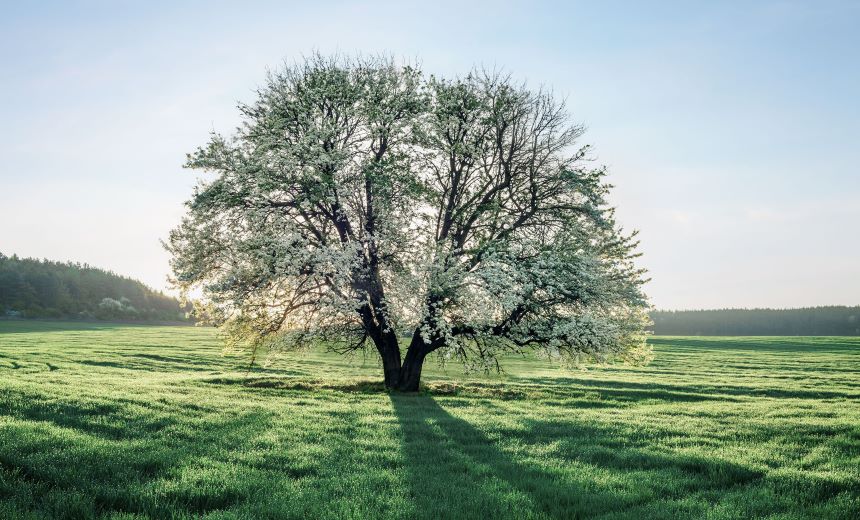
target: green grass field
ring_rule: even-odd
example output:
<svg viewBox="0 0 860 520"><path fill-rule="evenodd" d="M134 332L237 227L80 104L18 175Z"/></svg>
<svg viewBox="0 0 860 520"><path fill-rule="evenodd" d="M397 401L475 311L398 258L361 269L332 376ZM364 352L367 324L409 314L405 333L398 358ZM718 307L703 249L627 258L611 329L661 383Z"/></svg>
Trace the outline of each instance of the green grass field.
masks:
<svg viewBox="0 0 860 520"><path fill-rule="evenodd" d="M503 377L466 377L454 367L430 367L424 378L431 391L416 395L389 395L378 388L379 371L372 359L337 357L320 352L293 355L246 375L242 358L223 357L212 329L38 322L0 322L0 518L484 518L860 518L860 338L653 338L656 358L647 368L608 367L573 373L536 360L510 359Z"/></svg>

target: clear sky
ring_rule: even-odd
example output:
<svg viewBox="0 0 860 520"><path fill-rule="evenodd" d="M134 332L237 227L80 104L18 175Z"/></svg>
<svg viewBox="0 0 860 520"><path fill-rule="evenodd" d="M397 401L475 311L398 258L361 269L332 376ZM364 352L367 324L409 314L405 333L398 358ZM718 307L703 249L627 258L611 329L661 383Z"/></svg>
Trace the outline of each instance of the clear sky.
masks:
<svg viewBox="0 0 860 520"><path fill-rule="evenodd" d="M0 13L0 253L85 262L131 276L159 289L167 288L168 257L159 242L179 220L197 174L181 168L186 153L204 143L210 130L229 132L238 122L236 101L250 101L267 68L315 51L386 53L420 61L428 73L463 74L474 64L502 67L535 87L545 85L567 99L573 116L589 128L583 142L594 144L597 160L610 168L614 203L624 226L641 230L641 264L650 270L652 303L661 308L691 308L860 304L860 2L792 1L648 2L309 2L293 5L283 2L3 2Z"/></svg>

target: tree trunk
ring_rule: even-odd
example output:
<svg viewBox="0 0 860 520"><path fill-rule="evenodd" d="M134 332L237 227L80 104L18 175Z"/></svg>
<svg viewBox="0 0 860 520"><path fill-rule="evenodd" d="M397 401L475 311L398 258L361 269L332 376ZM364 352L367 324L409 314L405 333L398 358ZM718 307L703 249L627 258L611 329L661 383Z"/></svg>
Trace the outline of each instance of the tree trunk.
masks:
<svg viewBox="0 0 860 520"><path fill-rule="evenodd" d="M372 336L375 342L382 361L385 387L390 390L396 390L404 392L417 392L419 388L421 375L424 361L427 355L438 347L426 344L417 329L407 349L401 365L401 354L396 335L391 332L385 334Z"/></svg>
<svg viewBox="0 0 860 520"><path fill-rule="evenodd" d="M397 389L404 392L418 392L423 364L428 351L420 337L418 342L414 341L411 343L406 355L402 366L400 370L400 375Z"/></svg>
<svg viewBox="0 0 860 520"><path fill-rule="evenodd" d="M381 352L384 375L384 381L385 387L389 389L396 388L400 380L401 368L401 360L399 348L395 344L395 348L388 348Z"/></svg>

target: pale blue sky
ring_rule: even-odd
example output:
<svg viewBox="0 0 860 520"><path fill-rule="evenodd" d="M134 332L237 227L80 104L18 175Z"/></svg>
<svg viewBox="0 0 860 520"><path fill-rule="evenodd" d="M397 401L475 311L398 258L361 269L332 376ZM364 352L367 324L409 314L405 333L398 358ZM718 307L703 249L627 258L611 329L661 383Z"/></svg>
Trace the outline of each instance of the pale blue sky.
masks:
<svg viewBox="0 0 860 520"><path fill-rule="evenodd" d="M196 175L181 168L185 154L204 142L210 129L228 132L238 123L236 101L250 101L267 68L313 51L384 52L421 61L426 72L462 74L474 64L502 67L533 86L546 85L567 99L574 117L590 129L583 140L594 145L598 161L609 166L620 219L626 227L641 229L643 264L654 278L647 288L654 304L662 308L860 304L860 2L580 2L320 2L303 6L274 2L3 2L0 21L0 252L83 261L140 279L157 288L165 288L169 259L158 243L178 221Z"/></svg>

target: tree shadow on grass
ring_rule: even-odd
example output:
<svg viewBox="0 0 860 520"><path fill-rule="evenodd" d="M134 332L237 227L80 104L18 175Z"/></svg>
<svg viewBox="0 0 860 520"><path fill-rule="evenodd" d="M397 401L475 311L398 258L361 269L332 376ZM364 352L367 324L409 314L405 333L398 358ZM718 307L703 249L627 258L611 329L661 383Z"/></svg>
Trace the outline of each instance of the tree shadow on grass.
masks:
<svg viewBox="0 0 860 520"><path fill-rule="evenodd" d="M449 413L430 397L393 394L391 400L403 434L403 446L415 518L587 518L606 514L630 516L658 502L683 501L683 505L674 504L675 510L691 516L702 513L710 504L689 499L691 493L725 490L757 481L762 475L754 470L722 460L662 452L651 449L646 440L632 441L619 432L577 421L527 421L514 427L496 426L491 436L468 422ZM513 453L501 448L494 437L504 438Z"/></svg>
<svg viewBox="0 0 860 520"><path fill-rule="evenodd" d="M7 511L14 511L16 516L31 513L49 518L94 518L115 513L139 514L153 518L170 518L178 511L193 517L249 501L263 487L253 466L244 470L247 478L237 478L234 462L224 458L270 428L272 415L258 411L215 415L187 412L184 425L160 416L121 415L122 408L112 404L84 407L65 402L62 406L39 410L37 405L10 415L18 420L0 428L0 503L6 501ZM98 417L116 420L116 425L99 423ZM171 431L165 435L158 435L166 426Z"/></svg>
<svg viewBox="0 0 860 520"><path fill-rule="evenodd" d="M756 398L761 397L791 399L822 399L826 398L847 399L860 399L860 393L811 389L810 390L747 386L732 384L677 384L645 383L626 381L585 379L558 377L516 377L517 382L548 387L552 385L559 385L572 394L578 391L593 390L606 397L618 401L640 402L644 400L655 400L675 402L724 401L736 401L740 398Z"/></svg>
<svg viewBox="0 0 860 520"><path fill-rule="evenodd" d="M328 401L324 392L302 390L308 402L286 401L296 409L295 419L276 408L238 407L237 411L173 401L148 408L149 402L110 398L102 400L27 399L28 395L17 395L12 406L0 407L0 519L26 517L80 519L110 517L115 514L140 515L145 518L199 518L209 514L231 518L378 518L381 511L389 518L404 518L393 505L403 495L383 491L402 487L397 478L401 464L397 441L383 432L378 435L389 444L367 439L368 428L375 432L379 422L363 419L362 410L342 405L342 400ZM384 409L388 402L380 393L375 400ZM259 395L270 391L265 388L246 389ZM393 416L387 416L392 428L396 428Z"/></svg>

